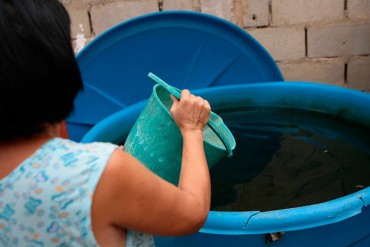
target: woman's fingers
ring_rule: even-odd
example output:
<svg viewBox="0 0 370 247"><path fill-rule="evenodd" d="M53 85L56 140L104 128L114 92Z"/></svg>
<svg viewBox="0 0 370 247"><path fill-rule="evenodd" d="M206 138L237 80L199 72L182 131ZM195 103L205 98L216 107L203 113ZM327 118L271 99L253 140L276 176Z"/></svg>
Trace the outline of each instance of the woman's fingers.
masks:
<svg viewBox="0 0 370 247"><path fill-rule="evenodd" d="M179 98L178 100L174 95L171 94L170 96L174 104L177 104L179 102Z"/></svg>
<svg viewBox="0 0 370 247"><path fill-rule="evenodd" d="M191 95L189 90L188 89L184 89L183 91L182 89L181 95L181 99L188 99Z"/></svg>
<svg viewBox="0 0 370 247"><path fill-rule="evenodd" d="M210 106L209 102L203 99L202 97L191 94L189 90L185 89L181 91L181 100L176 99L171 95L172 100L173 104L171 108L171 114L176 122L180 128L189 129L199 129L204 127L207 123L209 119L210 110Z"/></svg>
<svg viewBox="0 0 370 247"><path fill-rule="evenodd" d="M210 115L211 107L208 101L203 99L201 99L202 109L202 110L199 116L200 122L202 122L204 127L208 122L210 117Z"/></svg>

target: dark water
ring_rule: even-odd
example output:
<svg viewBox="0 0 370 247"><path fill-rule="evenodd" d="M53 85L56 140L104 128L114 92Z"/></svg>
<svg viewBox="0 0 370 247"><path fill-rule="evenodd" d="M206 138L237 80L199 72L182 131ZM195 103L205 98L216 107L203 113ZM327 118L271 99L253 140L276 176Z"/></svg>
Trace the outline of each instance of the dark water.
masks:
<svg viewBox="0 0 370 247"><path fill-rule="evenodd" d="M327 201L347 195L365 188L370 185L370 128L325 114L299 110L288 110L268 108L250 109L234 109L230 111L221 111L215 112L220 115L235 137L236 143L236 148L232 157L222 159L216 166L211 169L212 189L212 201L211 210L224 211L267 211L309 205Z"/></svg>

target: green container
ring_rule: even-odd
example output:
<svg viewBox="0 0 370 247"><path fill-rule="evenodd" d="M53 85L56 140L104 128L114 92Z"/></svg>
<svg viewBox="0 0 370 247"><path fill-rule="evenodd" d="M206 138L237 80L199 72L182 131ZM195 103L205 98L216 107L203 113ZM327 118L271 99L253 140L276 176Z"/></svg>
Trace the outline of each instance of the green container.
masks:
<svg viewBox="0 0 370 247"><path fill-rule="evenodd" d="M158 84L153 87L153 92L145 108L143 109L131 130L124 144L125 151L131 154L143 163L149 169L164 179L175 185L179 184L178 183L182 159L182 136L179 127L177 126L170 113L170 109L172 105L172 100L170 97L170 92L166 88ZM210 123L206 125L203 132L204 146L207 162L209 168L213 167L219 160L225 156L231 156L235 146L235 140L232 134L217 114L211 112Z"/></svg>

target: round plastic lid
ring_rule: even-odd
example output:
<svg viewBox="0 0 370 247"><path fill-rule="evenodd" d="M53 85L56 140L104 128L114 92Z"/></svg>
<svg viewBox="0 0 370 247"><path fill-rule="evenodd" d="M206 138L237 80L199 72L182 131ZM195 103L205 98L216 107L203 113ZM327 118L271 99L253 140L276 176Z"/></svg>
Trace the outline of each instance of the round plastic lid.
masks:
<svg viewBox="0 0 370 247"><path fill-rule="evenodd" d="M67 126L70 139L80 141L85 133L101 120L118 111L142 100L148 99L152 92L154 83L147 76L149 72L153 72L177 88L197 89L224 85L254 83L272 81L282 81L283 77L274 60L261 44L241 28L223 19L204 13L188 11L165 11L143 15L114 26L98 36L83 49L76 57L80 67L84 83L84 91L78 94L75 103L75 111L67 120Z"/></svg>

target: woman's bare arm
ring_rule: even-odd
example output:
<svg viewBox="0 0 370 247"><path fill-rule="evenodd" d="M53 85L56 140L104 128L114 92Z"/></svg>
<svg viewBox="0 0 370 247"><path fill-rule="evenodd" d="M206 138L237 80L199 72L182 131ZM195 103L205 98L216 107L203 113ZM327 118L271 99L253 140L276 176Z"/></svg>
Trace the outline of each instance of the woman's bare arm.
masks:
<svg viewBox="0 0 370 247"><path fill-rule="evenodd" d="M201 98L191 95L188 90L183 90L181 102L173 98L174 103L171 112L182 133L183 139L183 152L182 165L178 187L162 179L153 173L132 156L122 150L115 150L105 170L97 187L93 200L93 220L94 234L97 227L106 225L123 229L127 228L155 235L183 235L193 233L199 230L205 222L210 208L210 178L203 145L203 128L209 119L210 105Z"/></svg>

